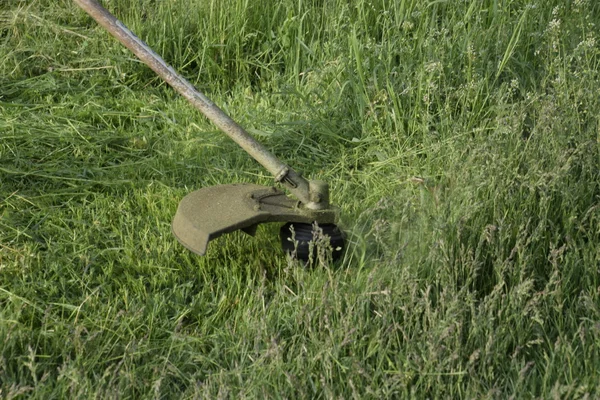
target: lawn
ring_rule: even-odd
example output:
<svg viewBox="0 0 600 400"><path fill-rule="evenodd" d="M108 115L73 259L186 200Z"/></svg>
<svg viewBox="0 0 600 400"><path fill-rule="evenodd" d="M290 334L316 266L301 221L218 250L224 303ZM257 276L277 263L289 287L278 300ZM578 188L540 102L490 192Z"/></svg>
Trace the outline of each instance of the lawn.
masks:
<svg viewBox="0 0 600 400"><path fill-rule="evenodd" d="M0 398L501 398L599 398L600 392L600 107L600 4L596 1L262 0L105 0L104 5L275 154L309 178L328 180L347 238L347 250L341 262L305 267L280 250L277 224L262 225L254 238L238 232L214 240L203 258L189 252L171 236L170 223L181 198L195 189L224 183L247 182L271 185L273 178L69 0L0 0Z"/></svg>

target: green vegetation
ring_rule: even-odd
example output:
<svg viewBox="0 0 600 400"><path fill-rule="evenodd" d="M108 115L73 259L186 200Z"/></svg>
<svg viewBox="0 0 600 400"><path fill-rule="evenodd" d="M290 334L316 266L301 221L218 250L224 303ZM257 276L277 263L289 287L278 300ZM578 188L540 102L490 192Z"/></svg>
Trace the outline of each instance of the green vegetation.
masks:
<svg viewBox="0 0 600 400"><path fill-rule="evenodd" d="M264 171L68 0L0 1L0 398L509 398L597 398L600 394L600 37L600 3L593 0L558 1L294 0L233 0L105 1L105 5L194 83L278 155L307 176L328 180L349 237L349 250L341 263L305 268L284 257L277 241L278 226L263 226L255 239L238 232L211 243L207 257L194 256L179 245L170 234L170 221L182 196L202 186L236 182L272 183Z"/></svg>

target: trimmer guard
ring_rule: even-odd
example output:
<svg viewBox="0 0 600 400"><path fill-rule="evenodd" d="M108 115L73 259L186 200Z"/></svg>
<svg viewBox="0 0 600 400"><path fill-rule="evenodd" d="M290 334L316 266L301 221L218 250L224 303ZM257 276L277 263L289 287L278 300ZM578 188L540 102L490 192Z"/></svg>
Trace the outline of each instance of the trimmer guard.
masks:
<svg viewBox="0 0 600 400"><path fill-rule="evenodd" d="M202 255L206 252L208 242L224 234L240 229L253 236L259 223L269 222L288 222L330 224L336 222L337 213L335 209L317 210L309 210L301 207L301 203L286 196L285 193L275 188L253 184L229 184L203 188L193 192L184 197L180 203L172 224L172 231L180 243L190 250L197 254Z"/></svg>

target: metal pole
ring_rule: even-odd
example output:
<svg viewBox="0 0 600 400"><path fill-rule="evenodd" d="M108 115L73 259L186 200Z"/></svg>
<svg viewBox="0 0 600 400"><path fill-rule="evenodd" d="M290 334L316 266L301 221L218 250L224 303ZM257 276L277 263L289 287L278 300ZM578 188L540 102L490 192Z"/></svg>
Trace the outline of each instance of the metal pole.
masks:
<svg viewBox="0 0 600 400"><path fill-rule="evenodd" d="M239 145L274 176L276 181L283 183L303 204L316 206L309 193L309 184L307 180L272 154L216 105L189 82L181 76L156 53L99 3L95 0L73 0L79 6L156 73L200 111L211 121Z"/></svg>

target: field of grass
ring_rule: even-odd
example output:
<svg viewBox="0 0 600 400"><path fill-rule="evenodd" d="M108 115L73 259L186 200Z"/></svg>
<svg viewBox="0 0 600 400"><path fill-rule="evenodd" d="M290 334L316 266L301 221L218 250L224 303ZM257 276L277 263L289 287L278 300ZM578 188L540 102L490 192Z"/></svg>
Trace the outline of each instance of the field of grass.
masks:
<svg viewBox="0 0 600 400"><path fill-rule="evenodd" d="M0 0L0 398L598 398L600 394L600 41L600 5L597 1L335 0L110 0L103 3L171 64L281 158L308 177L328 180L348 238L348 249L341 263L306 268L283 255L277 239L278 225L263 225L254 239L238 232L213 241L205 258L191 254L173 239L169 226L179 200L190 191L210 185L239 182L272 183L272 177L68 0Z"/></svg>

